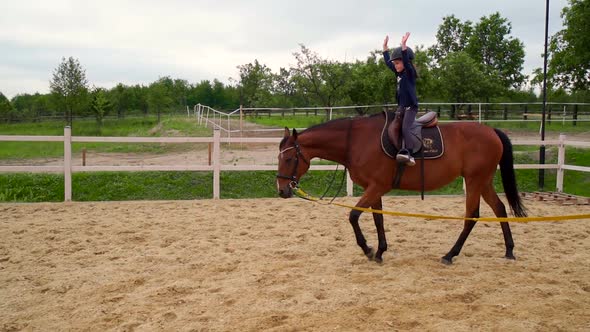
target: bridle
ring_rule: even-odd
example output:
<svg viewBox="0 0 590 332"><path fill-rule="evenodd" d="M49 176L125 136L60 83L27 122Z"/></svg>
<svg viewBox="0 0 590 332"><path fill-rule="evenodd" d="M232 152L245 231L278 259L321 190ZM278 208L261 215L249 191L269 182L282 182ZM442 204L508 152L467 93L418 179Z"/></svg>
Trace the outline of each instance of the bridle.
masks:
<svg viewBox="0 0 590 332"><path fill-rule="evenodd" d="M297 188L298 182L296 175L299 163L299 158L301 158L305 163L309 165L309 161L306 160L301 151L299 144L295 141L293 146L284 149L280 151L280 157L282 158L283 153L292 149L296 149L295 161L293 171L291 176L284 175L279 173L276 176L277 178L286 179L291 181L289 185L291 189Z"/></svg>

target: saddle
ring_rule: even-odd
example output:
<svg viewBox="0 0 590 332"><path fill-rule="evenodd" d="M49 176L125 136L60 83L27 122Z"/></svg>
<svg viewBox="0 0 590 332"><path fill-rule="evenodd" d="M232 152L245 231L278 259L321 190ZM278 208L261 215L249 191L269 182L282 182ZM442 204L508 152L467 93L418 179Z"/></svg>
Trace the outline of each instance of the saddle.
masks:
<svg viewBox="0 0 590 332"><path fill-rule="evenodd" d="M411 136L414 149L409 153L416 158L433 159L441 157L444 152L444 142L438 126L438 118L435 112L430 111L414 121L410 129ZM391 112L384 111L385 121L381 136L381 143L384 153L395 160L398 151L402 149L402 133L401 128L403 117L399 112Z"/></svg>
<svg viewBox="0 0 590 332"><path fill-rule="evenodd" d="M444 145L442 136L439 127L437 126L438 120L435 112L428 112L414 121L410 129L411 137L413 141L414 150L408 152L417 159L435 159L441 157L444 153ZM390 112L384 111L385 121L381 136L381 145L384 152L387 156L396 160L396 156L399 150L403 148L401 127L403 120L403 115L399 112ZM396 162L398 163L391 188L399 188L405 168L405 163ZM421 197L424 201L425 184L424 186L424 175L425 169L423 161L420 168L421 188Z"/></svg>

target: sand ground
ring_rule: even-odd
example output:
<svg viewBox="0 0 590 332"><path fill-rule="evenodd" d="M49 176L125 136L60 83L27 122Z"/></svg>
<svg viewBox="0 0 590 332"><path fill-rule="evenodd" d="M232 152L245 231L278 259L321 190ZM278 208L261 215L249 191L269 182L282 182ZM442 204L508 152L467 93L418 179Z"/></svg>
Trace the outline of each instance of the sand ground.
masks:
<svg viewBox="0 0 590 332"><path fill-rule="evenodd" d="M439 259L451 248L462 228L462 222L385 217L389 248L381 265L366 259L356 245L345 208L324 206L297 199L278 199L8 204L0 204L0 331L310 331L409 331L586 331L590 330L590 220L520 224L512 223L517 261L504 260L504 244L499 224L479 223L451 267L441 264ZM390 210L460 216L463 210L463 197L427 197L425 203L416 198L385 198L384 207ZM526 200L525 204L534 216L590 213L590 205L568 206ZM376 236L371 216L362 215L361 225L370 243L376 247ZM482 206L481 216L491 216L489 208ZM354 203L356 198L343 198L339 202Z"/></svg>

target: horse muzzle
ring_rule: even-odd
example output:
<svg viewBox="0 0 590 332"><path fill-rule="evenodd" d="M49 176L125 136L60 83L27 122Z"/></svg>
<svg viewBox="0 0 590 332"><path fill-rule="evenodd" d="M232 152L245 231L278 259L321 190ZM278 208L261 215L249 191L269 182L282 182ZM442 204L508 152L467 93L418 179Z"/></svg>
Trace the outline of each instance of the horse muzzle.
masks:
<svg viewBox="0 0 590 332"><path fill-rule="evenodd" d="M291 198L293 195L293 191L290 185L288 185L281 188L279 188L278 193L281 198Z"/></svg>

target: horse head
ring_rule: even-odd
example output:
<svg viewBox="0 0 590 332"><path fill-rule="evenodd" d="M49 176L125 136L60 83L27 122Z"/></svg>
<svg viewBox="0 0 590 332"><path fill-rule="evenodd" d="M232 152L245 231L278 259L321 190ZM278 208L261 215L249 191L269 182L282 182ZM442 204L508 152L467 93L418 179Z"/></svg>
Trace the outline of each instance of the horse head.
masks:
<svg viewBox="0 0 590 332"><path fill-rule="evenodd" d="M279 196L283 198L289 198L293 196L293 189L297 187L300 179L306 173L310 166L308 159L303 154L301 145L297 142L298 134L295 128L291 134L286 126L284 136L279 146L278 164L277 183L277 188Z"/></svg>

